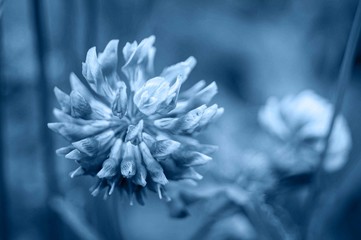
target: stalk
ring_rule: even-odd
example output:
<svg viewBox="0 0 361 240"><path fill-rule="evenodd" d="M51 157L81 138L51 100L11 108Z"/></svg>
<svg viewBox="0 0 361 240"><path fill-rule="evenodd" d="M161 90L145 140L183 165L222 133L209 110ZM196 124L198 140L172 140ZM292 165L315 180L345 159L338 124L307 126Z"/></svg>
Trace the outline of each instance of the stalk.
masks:
<svg viewBox="0 0 361 240"><path fill-rule="evenodd" d="M2 53L2 39L3 33L2 28L3 6L3 2L4 1L0 0L0 99L0 157L0 214L0 239L5 239L3 240L9 239L9 225L8 223L9 219L8 208L7 189L5 168L4 145L4 139L5 135L4 132L5 126L4 128L5 118L5 105L6 107L5 100L6 100L4 92L5 86L5 81L2 75L3 71L2 68L3 64Z"/></svg>
<svg viewBox="0 0 361 240"><path fill-rule="evenodd" d="M59 189L56 175L54 151L54 144L47 125L50 119L49 102L50 99L48 94L49 90L48 82L46 74L46 61L47 39L46 40L47 30L45 26L43 4L41 0L32 0L31 4L32 8L33 21L35 34L35 42L36 60L38 61L39 73L37 84L38 103L40 106L40 117L39 126L40 124L39 132L41 140L42 159L45 176L46 200L45 213L46 222L48 227L43 229L45 232L45 239L57 239L61 238L60 233L60 223L58 218L54 211L50 207L50 203L53 197L59 195Z"/></svg>
<svg viewBox="0 0 361 240"><path fill-rule="evenodd" d="M324 184L326 175L323 169L324 162L326 161L331 136L338 116L341 111L346 91L350 81L352 72L353 62L361 28L361 1L359 1L352 25L342 62L338 78L338 82L334 102L334 109L324 141L324 148L320 155L320 160L315 175L314 183L312 186L308 203L306 206L310 209L308 217L309 222L306 224L305 239L319 239L319 235L322 231L322 223L314 216L317 212L317 207L323 199L322 190L325 186Z"/></svg>
<svg viewBox="0 0 361 240"><path fill-rule="evenodd" d="M322 167L327 157L327 153L329 146L331 136L338 116L342 108L343 103L346 91L350 81L352 72L353 62L355 55L357 44L359 38L361 27L361 1L359 1L348 40L343 58L341 67L338 78L338 83L337 90L334 101L334 109L333 113L324 142L324 148L320 155L320 159L316 174L316 185L322 186L322 179L323 172Z"/></svg>

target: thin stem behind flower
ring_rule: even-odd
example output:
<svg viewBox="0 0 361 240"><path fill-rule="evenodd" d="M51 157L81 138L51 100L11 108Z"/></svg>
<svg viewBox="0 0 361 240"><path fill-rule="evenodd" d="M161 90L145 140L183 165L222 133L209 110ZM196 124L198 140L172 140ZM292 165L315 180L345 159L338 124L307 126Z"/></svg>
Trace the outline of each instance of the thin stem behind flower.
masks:
<svg viewBox="0 0 361 240"><path fill-rule="evenodd" d="M347 87L349 83L351 77L353 62L354 57L355 59L355 53L360 32L361 26L361 1L359 1L354 19L352 25L351 31L347 43L345 53L343 57L342 63L340 71L338 78L338 83L337 90L334 102L334 110L328 130L325 139L324 148L320 155L320 160L318 168L318 172L320 172L327 156L327 152L329 147L330 140L332 133L334 127L338 116L341 110Z"/></svg>
<svg viewBox="0 0 361 240"><path fill-rule="evenodd" d="M326 159L331 137L337 118L338 117L342 107L345 95L346 90L350 81L355 53L360 33L361 27L361 1L359 1L348 40L343 58L341 67L338 78L338 84L334 102L334 109L333 113L327 133L324 140L324 148L320 155L320 159L316 174L315 184L317 189L322 186L323 165Z"/></svg>
<svg viewBox="0 0 361 240"><path fill-rule="evenodd" d="M341 66L338 78L338 84L334 102L334 109L327 133L324 139L324 148L320 155L320 160L317 167L307 206L309 209L308 222L304 233L305 235L305 239L319 239L322 230L322 226L320 222L315 220L314 215L319 204L323 198L321 190L324 188L325 176L323 168L325 162L327 158L327 154L330 142L330 139L338 117L341 110L345 95L351 76L354 58L361 27L361 1L359 1L346 47Z"/></svg>
<svg viewBox="0 0 361 240"><path fill-rule="evenodd" d="M50 132L47 128L47 123L50 120L48 91L49 89L46 70L47 38L47 30L45 24L46 20L44 16L45 10L43 5L44 1L40 0L33 0L31 6L31 13L33 16L33 21L35 33L35 43L36 59L39 65L39 74L37 84L38 103L40 106L40 125L39 133L41 141L40 146L42 153L43 168L45 175L46 199L46 209L45 207L47 224L50 226L46 231L46 239L60 239L60 223L58 217L51 209L49 205L53 196L59 195L59 188L56 176L56 170L54 162L54 156L53 149L54 149L52 137Z"/></svg>
<svg viewBox="0 0 361 240"><path fill-rule="evenodd" d="M9 239L9 225L8 220L9 222L8 211L8 205L6 177L5 171L4 140L5 136L4 133L5 125L4 127L5 117L5 95L4 91L5 85L4 79L2 75L3 72L1 67L3 66L2 51L2 39L3 35L2 28L3 6L3 2L4 1L0 0L0 92L0 150L0 213L1 211L0 218L0 239Z"/></svg>

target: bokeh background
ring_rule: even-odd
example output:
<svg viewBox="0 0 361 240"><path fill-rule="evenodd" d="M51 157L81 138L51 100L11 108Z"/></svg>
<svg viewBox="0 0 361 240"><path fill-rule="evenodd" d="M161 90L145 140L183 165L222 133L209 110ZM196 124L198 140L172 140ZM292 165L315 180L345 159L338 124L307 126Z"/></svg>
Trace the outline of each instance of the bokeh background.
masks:
<svg viewBox="0 0 361 240"><path fill-rule="evenodd" d="M30 240L41 239L188 239L206 218L200 205L193 207L191 217L184 219L171 219L165 204L150 193L146 206L129 206L127 199L113 197L104 202L102 198L93 198L88 191L92 178L70 179L68 173L76 167L75 163L54 155L55 148L64 145L63 140L47 129L46 123L53 120L51 113L53 107L57 106L53 92L54 85L68 92L70 88L68 79L71 71L81 77L81 64L89 47L96 46L101 51L110 39L120 39L120 49L127 42L155 35L157 52L155 65L158 72L165 66L184 60L189 56L195 56L198 62L186 85L190 85L204 78L208 82L216 81L220 90L216 101L225 108L225 114L217 124L210 128L204 138L221 147L212 164L222 164L220 170L223 174L236 165L242 150L257 145L257 111L271 95L280 97L306 89L312 89L323 97L332 100L335 90L337 77L358 0L212 0L208 1L126 0L4 0L0 5L0 75L1 84L0 233L0 239ZM353 147L348 165L330 179L336 200L324 208L318 217L326 232L335 239L361 239L361 129L360 125L361 119L361 49L359 41L351 82L348 88L342 111L352 131ZM205 179L212 166L204 170Z"/></svg>

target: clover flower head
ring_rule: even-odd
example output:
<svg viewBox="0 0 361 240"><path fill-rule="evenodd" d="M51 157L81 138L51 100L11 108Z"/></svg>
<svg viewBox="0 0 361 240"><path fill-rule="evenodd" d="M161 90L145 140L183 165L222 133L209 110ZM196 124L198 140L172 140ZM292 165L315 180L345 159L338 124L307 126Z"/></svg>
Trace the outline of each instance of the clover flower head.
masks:
<svg viewBox="0 0 361 240"><path fill-rule="evenodd" d="M266 104L259 112L259 122L267 131L277 138L294 146L297 152L299 156L301 151L308 150L313 152L315 156L320 154L324 147L324 139L327 133L333 112L333 106L326 100L315 94L314 92L308 90L302 92L295 96L291 95L279 100L273 97L268 100ZM345 119L342 115L338 116L332 133L324 167L325 170L331 172L340 169L346 163L348 154L351 146L351 141L350 132ZM315 166L317 161L313 161L308 163L311 169ZM316 158L307 157L303 160L309 161Z"/></svg>
<svg viewBox="0 0 361 240"><path fill-rule="evenodd" d="M118 40L111 40L102 53L97 54L95 47L90 49L82 66L82 73L86 82L81 81L74 73L69 76L72 90L69 95L56 88L54 90L61 109L54 109L54 115L60 121L48 124L49 128L66 138L72 144L57 150L57 153L75 161L80 165L70 176L92 175L98 179L97 183L91 188L92 195L97 195L101 190L106 189L105 196L110 195L116 188L129 194L131 204L135 195L138 202L142 204L146 188L158 193L160 198L164 197L169 200L166 190L166 186L169 181L175 181L185 179L199 180L203 177L192 167L204 164L213 158L207 156L216 150L216 146L201 144L195 139L195 135L203 130L222 115L223 109L216 104L207 106L217 92L217 86L214 82L206 86L205 81L200 81L186 91L180 92L181 85L185 82L197 62L192 56L184 61L166 68L157 77L153 72L153 62L155 54L154 42L156 37L152 36L140 42L127 43L123 49L124 65L121 69L127 81L122 81L117 72L118 60Z"/></svg>

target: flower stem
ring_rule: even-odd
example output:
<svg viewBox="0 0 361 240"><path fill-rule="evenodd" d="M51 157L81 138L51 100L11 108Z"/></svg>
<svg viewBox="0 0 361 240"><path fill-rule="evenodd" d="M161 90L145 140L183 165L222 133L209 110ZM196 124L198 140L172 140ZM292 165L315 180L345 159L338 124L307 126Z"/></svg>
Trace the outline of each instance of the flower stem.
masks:
<svg viewBox="0 0 361 240"><path fill-rule="evenodd" d="M361 26L361 0L360 0L356 11L351 30L346 47L341 66L338 78L338 84L334 102L334 109L327 133L324 139L324 148L320 155L320 160L315 173L314 182L311 188L310 195L306 206L308 207L308 222L305 226L306 228L304 233L305 235L304 239L319 239L322 235L322 226L323 222L316 218L317 213L317 209L323 198L321 190L324 186L324 175L323 167L326 160L331 136L338 116L341 110L346 90L350 81L357 42L360 34Z"/></svg>
<svg viewBox="0 0 361 240"><path fill-rule="evenodd" d="M351 77L354 57L361 28L361 1L359 1L348 40L345 52L343 58L341 67L338 78L338 83L337 90L334 101L334 109L333 113L328 129L327 133L324 140L324 148L320 155L320 159L316 174L316 178L317 184L321 184L321 178L323 166L326 159L332 133L338 116L341 110L344 99L345 93L349 83Z"/></svg>
<svg viewBox="0 0 361 240"><path fill-rule="evenodd" d="M46 193L46 206L45 208L46 220L49 227L45 231L45 235L47 239L60 239L60 222L58 217L54 211L50 207L50 202L53 197L59 194L59 189L54 161L54 146L52 138L49 131L46 126L50 119L49 108L49 99L48 95L49 89L46 71L46 66L47 36L47 30L45 25L43 0L33 0L31 5L32 9L33 21L35 33L35 44L36 58L39 65L39 73L37 85L38 102L41 111L40 116L40 124L39 133L41 141L41 146L43 166L46 180L45 179Z"/></svg>
<svg viewBox="0 0 361 240"><path fill-rule="evenodd" d="M1 68L3 66L2 57L2 38L3 34L2 29L3 5L3 2L4 1L0 0L0 92L0 150L0 213L1 211L0 218L0 239L5 239L3 240L9 239L9 219L8 214L9 216L8 206L7 189L5 169L4 144L4 133L5 125L4 127L5 119L5 96L4 91L5 85L2 73L3 72Z"/></svg>

